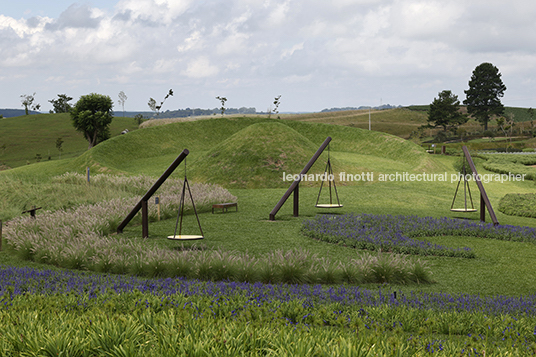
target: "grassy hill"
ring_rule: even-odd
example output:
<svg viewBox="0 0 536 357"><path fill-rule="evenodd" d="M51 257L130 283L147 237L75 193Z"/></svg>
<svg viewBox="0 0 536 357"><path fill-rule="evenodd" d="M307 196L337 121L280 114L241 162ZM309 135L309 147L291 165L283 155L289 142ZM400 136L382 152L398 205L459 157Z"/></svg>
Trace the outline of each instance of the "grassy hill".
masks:
<svg viewBox="0 0 536 357"><path fill-rule="evenodd" d="M17 167L37 162L36 155L40 155L42 161L59 159L60 153L56 147L56 140L61 137L64 142L61 159L77 157L87 150L88 144L81 133L77 132L72 125L69 114L61 114L41 114L6 118L0 119L0 166ZM111 137L119 135L121 131L127 129L131 131L137 129L137 125L132 118L115 117L110 127Z"/></svg>
<svg viewBox="0 0 536 357"><path fill-rule="evenodd" d="M427 115L425 111L410 110L406 108L396 108L398 109L374 110L370 111L371 130L375 131L379 131L406 138L421 125L426 124ZM300 121L314 123L334 124L365 129L369 128L369 110L349 110L347 111L339 111L315 113L293 114L284 114L272 115L272 118L279 118L283 120ZM152 120L145 122L141 127L147 127L176 122L193 120L194 116L188 118L164 119L156 121ZM225 117L234 119L245 118L246 116L241 113L236 115L226 115ZM260 115L247 115L248 118L260 118L266 116ZM197 119L206 119L213 118L213 116L206 116L202 117L194 117Z"/></svg>
<svg viewBox="0 0 536 357"><path fill-rule="evenodd" d="M384 162L387 170L395 169L410 171L435 167L429 156L418 146L393 135L344 126L262 118L242 118L238 119L214 118L195 122L183 122L151 127L108 140L72 161L71 169L80 172L87 167L96 172L160 175L163 171L184 148L188 148L191 153L188 159L191 177L202 182L216 183L226 187L283 187L288 184L282 181L282 172L298 174L328 135L333 138L330 145L337 171L356 171L356 167L347 157L361 155L368 164L359 168L374 170L375 163ZM327 155L327 151L312 170L323 171Z"/></svg>
<svg viewBox="0 0 536 357"><path fill-rule="evenodd" d="M372 110L370 114L371 130L383 132L402 137L407 137L420 126L426 123L427 116L426 112L418 111L414 111L404 108L396 108L398 109L378 110ZM301 114L284 117L284 119L304 121L309 122L324 123L354 127L364 129L369 129L369 110L355 110L351 111L313 113Z"/></svg>
<svg viewBox="0 0 536 357"><path fill-rule="evenodd" d="M298 174L328 135L333 138L330 147L333 166L336 174L343 172L353 175L363 172L390 173L397 171L418 172L424 170L436 170L442 167L418 146L410 142L388 134L351 127L298 121L261 118L212 118L207 120L184 122L152 127L113 137L77 157L36 163L5 171L0 176L0 185L4 187L0 197L4 199L2 210L9 208L11 216L34 205L41 205L53 209L83 202L85 196L89 202L95 201L94 192L76 193L77 198L69 197L69 193L50 181L52 177L68 172L85 173L88 166L92 176L101 173L128 175L142 174L158 177L185 147L189 149L188 170L190 179L197 182L216 183L228 188L286 188L290 183L283 181L283 173ZM312 168L310 173L322 173L327 159L327 151ZM55 200L53 192L64 192L65 199ZM365 182L341 182L341 185L361 185ZM311 182L303 186L318 186L320 182ZM180 178L184 172L178 169L174 174Z"/></svg>

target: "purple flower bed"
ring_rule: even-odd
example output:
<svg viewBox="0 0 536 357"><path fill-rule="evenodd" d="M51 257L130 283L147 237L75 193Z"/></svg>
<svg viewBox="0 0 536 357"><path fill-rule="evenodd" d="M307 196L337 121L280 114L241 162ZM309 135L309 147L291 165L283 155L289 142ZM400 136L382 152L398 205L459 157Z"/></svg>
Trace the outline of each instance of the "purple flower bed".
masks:
<svg viewBox="0 0 536 357"><path fill-rule="evenodd" d="M467 232L478 230L482 231L482 227L477 224L445 218L439 219L428 217L422 218L415 216L370 215L366 214L358 215L349 214L341 216L327 215L320 215L310 220L306 220L303 225L302 231L305 235L332 243L341 243L359 249L388 251L403 254L428 255L474 258L476 254L469 248L451 248L429 242L413 239L416 237L446 235L474 235Z"/></svg>
<svg viewBox="0 0 536 357"><path fill-rule="evenodd" d="M377 292L353 286L326 287L319 285L299 285L223 282L205 282L180 278L150 279L129 276L83 273L53 270L42 270L4 266L0 268L0 305L8 309L11 298L26 294L40 294L49 295L75 293L86 299L93 299L100 295L135 292L167 297L173 301L173 296L179 294L183 296L208 296L216 299L220 298L245 297L253 303L259 304L300 300L309 305L314 304L339 303L343 305L372 306L402 306L420 309L431 309L441 311L452 311L481 312L494 315L504 314L536 316L536 295L521 297L510 297L502 296L482 297L478 295L430 293L410 293L406 296L402 292L394 293Z"/></svg>

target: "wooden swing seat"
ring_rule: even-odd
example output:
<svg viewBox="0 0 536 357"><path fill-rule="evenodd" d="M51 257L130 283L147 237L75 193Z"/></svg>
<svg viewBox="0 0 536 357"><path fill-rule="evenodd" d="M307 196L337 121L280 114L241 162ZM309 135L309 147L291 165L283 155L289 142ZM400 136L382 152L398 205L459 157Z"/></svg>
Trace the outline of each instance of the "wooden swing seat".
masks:
<svg viewBox="0 0 536 357"><path fill-rule="evenodd" d="M327 204L316 204L315 207L318 208L339 208L344 206L342 204L334 203L329 203Z"/></svg>
<svg viewBox="0 0 536 357"><path fill-rule="evenodd" d="M478 210L476 209L457 208L451 208L451 211L454 212L475 212Z"/></svg>
<svg viewBox="0 0 536 357"><path fill-rule="evenodd" d="M201 235L173 235L166 237L171 240L196 240L203 239L205 238Z"/></svg>

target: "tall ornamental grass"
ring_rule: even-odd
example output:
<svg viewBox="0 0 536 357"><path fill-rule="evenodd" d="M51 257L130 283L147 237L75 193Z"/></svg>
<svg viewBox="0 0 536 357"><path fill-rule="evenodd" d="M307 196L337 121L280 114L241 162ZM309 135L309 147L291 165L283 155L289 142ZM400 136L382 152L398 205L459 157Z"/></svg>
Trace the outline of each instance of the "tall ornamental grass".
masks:
<svg viewBox="0 0 536 357"><path fill-rule="evenodd" d="M277 251L261 257L255 257L245 253L201 249L181 250L158 247L146 240L129 239L119 235L111 235L139 198L126 199L116 199L93 205L84 205L77 208L42 213L35 218L21 217L7 223L4 234L7 244L24 259L71 269L78 269L153 277L170 277L181 276L215 281L219 280L334 284L344 282L353 283L428 283L432 281L430 273L422 262L391 254L367 255L352 260L344 264L330 261L304 251ZM235 199L225 189L211 185L192 185L192 193L195 201L201 206ZM171 184L160 194L162 203L161 215L166 218L176 214L180 198L177 192L182 183ZM149 210L149 218L156 219L155 207Z"/></svg>

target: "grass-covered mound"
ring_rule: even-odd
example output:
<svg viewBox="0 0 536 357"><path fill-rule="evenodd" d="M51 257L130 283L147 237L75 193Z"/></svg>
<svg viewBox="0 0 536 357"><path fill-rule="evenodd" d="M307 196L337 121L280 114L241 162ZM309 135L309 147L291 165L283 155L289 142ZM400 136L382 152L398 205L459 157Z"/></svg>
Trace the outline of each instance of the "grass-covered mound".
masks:
<svg viewBox="0 0 536 357"><path fill-rule="evenodd" d="M151 127L107 140L73 161L72 168L79 171L87 166L94 167L95 171L140 174L160 175L182 151L185 147L190 151L189 162L193 162L198 157L211 148L235 133L257 122L257 120L245 118L240 120L216 119L187 122Z"/></svg>
<svg viewBox="0 0 536 357"><path fill-rule="evenodd" d="M298 174L314 154L318 147L295 130L279 122L270 121L254 124L238 132L215 146L193 164L192 176L203 182L216 183L226 187L235 188L282 187L288 186L289 182L283 182L283 174ZM318 163L310 173L323 173L324 166Z"/></svg>
<svg viewBox="0 0 536 357"><path fill-rule="evenodd" d="M505 214L513 216L529 217L536 218L536 194L531 193L525 194L521 194L514 193L505 195L500 201L499 206L499 211Z"/></svg>
<svg viewBox="0 0 536 357"><path fill-rule="evenodd" d="M425 171L437 168L431 157L415 144L388 134L343 126L261 118L244 118L232 119L216 118L197 121L176 123L151 127L108 140L100 144L72 162L69 171L82 172L87 166L96 172L159 175L185 147L191 151L188 160L193 179L208 180L230 187L279 187L273 183L275 176L280 183L282 171L288 169L294 174L298 174L328 135L332 137L331 151L336 159L338 153L380 158L391 169L397 169L401 171ZM251 174L252 166L258 164L260 172ZM255 179L261 173L270 172L274 175ZM222 169L227 171L231 175L223 174ZM322 157L319 162L325 162L326 157ZM344 167L348 172L353 167ZM369 171L375 167L367 167Z"/></svg>

